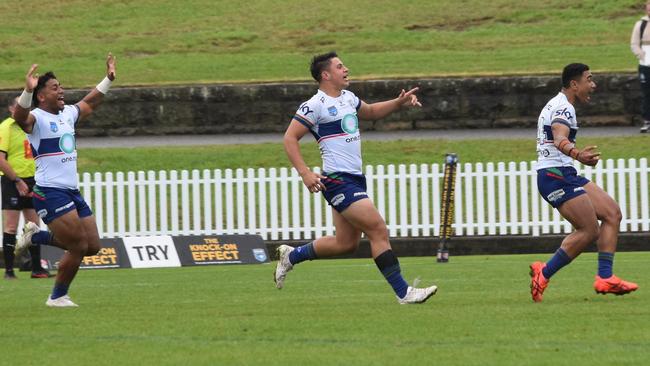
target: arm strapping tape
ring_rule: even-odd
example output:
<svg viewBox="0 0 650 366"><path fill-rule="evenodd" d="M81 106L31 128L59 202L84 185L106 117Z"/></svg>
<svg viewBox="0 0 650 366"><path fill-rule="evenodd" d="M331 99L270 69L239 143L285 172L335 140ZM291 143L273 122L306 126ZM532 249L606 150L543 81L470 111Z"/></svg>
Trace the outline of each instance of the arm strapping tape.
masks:
<svg viewBox="0 0 650 366"><path fill-rule="evenodd" d="M32 101L33 92L28 92L24 89L18 100L18 104L24 109L28 109L31 107Z"/></svg>
<svg viewBox="0 0 650 366"><path fill-rule="evenodd" d="M103 94L107 94L111 86L112 82L108 77L105 77L96 87L97 90Z"/></svg>

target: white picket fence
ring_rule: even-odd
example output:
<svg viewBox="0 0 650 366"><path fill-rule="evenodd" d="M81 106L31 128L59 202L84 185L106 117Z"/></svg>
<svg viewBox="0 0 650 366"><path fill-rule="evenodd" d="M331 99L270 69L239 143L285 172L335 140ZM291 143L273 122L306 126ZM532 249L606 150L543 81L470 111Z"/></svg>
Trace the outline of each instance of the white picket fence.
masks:
<svg viewBox="0 0 650 366"><path fill-rule="evenodd" d="M206 170L83 174L80 178L81 191L96 214L100 235L104 238L147 235L258 234L268 240L307 239L333 234L332 213L321 195L308 193L295 169ZM459 164L456 183L455 222L454 227L456 235L493 235L566 233L571 231L571 226L539 196L536 186L536 175L532 168L532 162ZM438 164L424 165L366 166L368 193L387 222L391 237L422 237L439 235L440 200L444 165ZM650 173L647 158L601 162L596 168L577 166L579 172L602 187L619 202L623 215L620 230L624 232L650 231L649 189L648 182Z"/></svg>

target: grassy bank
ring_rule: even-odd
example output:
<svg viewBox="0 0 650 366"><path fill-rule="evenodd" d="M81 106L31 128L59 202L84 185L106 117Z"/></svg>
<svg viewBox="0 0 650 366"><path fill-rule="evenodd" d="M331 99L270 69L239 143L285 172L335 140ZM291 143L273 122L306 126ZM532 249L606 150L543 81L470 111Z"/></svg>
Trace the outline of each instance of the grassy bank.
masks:
<svg viewBox="0 0 650 366"><path fill-rule="evenodd" d="M103 60L108 50L118 56L118 85L165 84L305 80L309 78L307 65L311 55L332 49L338 50L356 78L419 77L450 75L557 73L563 65L577 60L590 64L595 71L632 71L637 65L629 50L629 37L634 22L643 14L641 2L634 0L589 0L574 2L559 0L432 1L426 0L398 1L344 0L333 6L316 0L254 0L243 3L226 1L196 0L179 2L170 0L116 1L101 0L90 3L77 0L64 0L29 6L17 6L12 2L0 2L0 14L12 14L3 18L3 36L0 42L0 89L21 88L26 71L31 63L41 64L41 71L54 70L65 86L94 86L104 72Z"/></svg>

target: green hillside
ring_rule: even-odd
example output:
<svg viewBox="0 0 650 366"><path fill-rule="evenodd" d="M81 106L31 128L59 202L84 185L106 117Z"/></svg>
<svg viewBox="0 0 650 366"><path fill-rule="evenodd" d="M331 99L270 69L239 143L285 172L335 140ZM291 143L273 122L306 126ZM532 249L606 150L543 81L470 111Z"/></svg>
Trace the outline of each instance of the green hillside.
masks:
<svg viewBox="0 0 650 366"><path fill-rule="evenodd" d="M0 89L20 88L29 65L39 63L41 72L54 70L66 87L95 86L104 71L103 60L108 50L117 55L119 64L119 85L204 83L221 82L308 80L307 64L312 54L333 49L338 50L356 78L417 77L452 75L556 73L566 63L580 61L590 64L595 71L631 71L635 69L635 60L629 49L629 38L634 21L643 14L642 0L592 0L568 2L564 0L421 0L399 1L373 0L343 0L334 3L310 0L252 0L245 2L205 0L174 1L170 0L99 0L92 2L76 0L60 0L51 2L23 2L1 1L2 33L0 40Z"/></svg>

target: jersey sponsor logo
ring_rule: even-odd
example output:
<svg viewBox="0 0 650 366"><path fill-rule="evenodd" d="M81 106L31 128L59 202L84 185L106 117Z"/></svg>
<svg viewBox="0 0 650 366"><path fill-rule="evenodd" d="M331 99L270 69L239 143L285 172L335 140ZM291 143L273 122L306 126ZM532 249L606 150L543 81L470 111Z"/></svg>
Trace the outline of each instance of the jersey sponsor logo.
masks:
<svg viewBox="0 0 650 366"><path fill-rule="evenodd" d="M350 138L346 138L346 140L344 140L348 143L356 141L360 141L361 138L360 135L356 135L356 136Z"/></svg>
<svg viewBox="0 0 650 366"><path fill-rule="evenodd" d="M330 116L336 116L338 113L338 111L336 107L335 106L331 106L329 107L328 108L328 112Z"/></svg>
<svg viewBox="0 0 650 366"><path fill-rule="evenodd" d="M570 121L571 119L572 121L573 117L570 111L568 111L568 108L564 108L563 110L558 110L555 112L554 117L559 117Z"/></svg>
<svg viewBox="0 0 650 366"><path fill-rule="evenodd" d="M310 109L308 104L307 103L303 103L300 107L299 110L302 112L303 116L307 116L309 113L313 113L313 110Z"/></svg>
<svg viewBox="0 0 650 366"><path fill-rule="evenodd" d="M73 206L74 206L74 202L69 202L69 203L63 206L59 207L55 209L55 213L57 213L67 209Z"/></svg>
<svg viewBox="0 0 650 366"><path fill-rule="evenodd" d="M73 162L77 160L77 157L75 156L69 156L71 157L66 157L61 159L61 163Z"/></svg>
<svg viewBox="0 0 650 366"><path fill-rule="evenodd" d="M65 133L60 137L59 142L59 146L62 151L66 153L70 153L74 152L75 148L75 139L73 135L69 133Z"/></svg>
<svg viewBox="0 0 650 366"><path fill-rule="evenodd" d="M550 202L554 202L561 198L565 195L565 193L563 189L558 189L558 190L551 192L547 197L547 198L549 201Z"/></svg>
<svg viewBox="0 0 650 366"><path fill-rule="evenodd" d="M46 217L48 213L47 209L42 209L38 211L37 210L37 215L41 218L42 218Z"/></svg>
<svg viewBox="0 0 650 366"><path fill-rule="evenodd" d="M56 133L58 130L58 126L57 126L56 122L50 122L50 130L54 133Z"/></svg>
<svg viewBox="0 0 650 366"><path fill-rule="evenodd" d="M332 206L337 206L345 200L345 194L341 193L333 197L331 202Z"/></svg>
<svg viewBox="0 0 650 366"><path fill-rule="evenodd" d="M347 133L349 134L353 134L357 132L358 130L358 120L356 114L346 114L341 121L341 129Z"/></svg>

